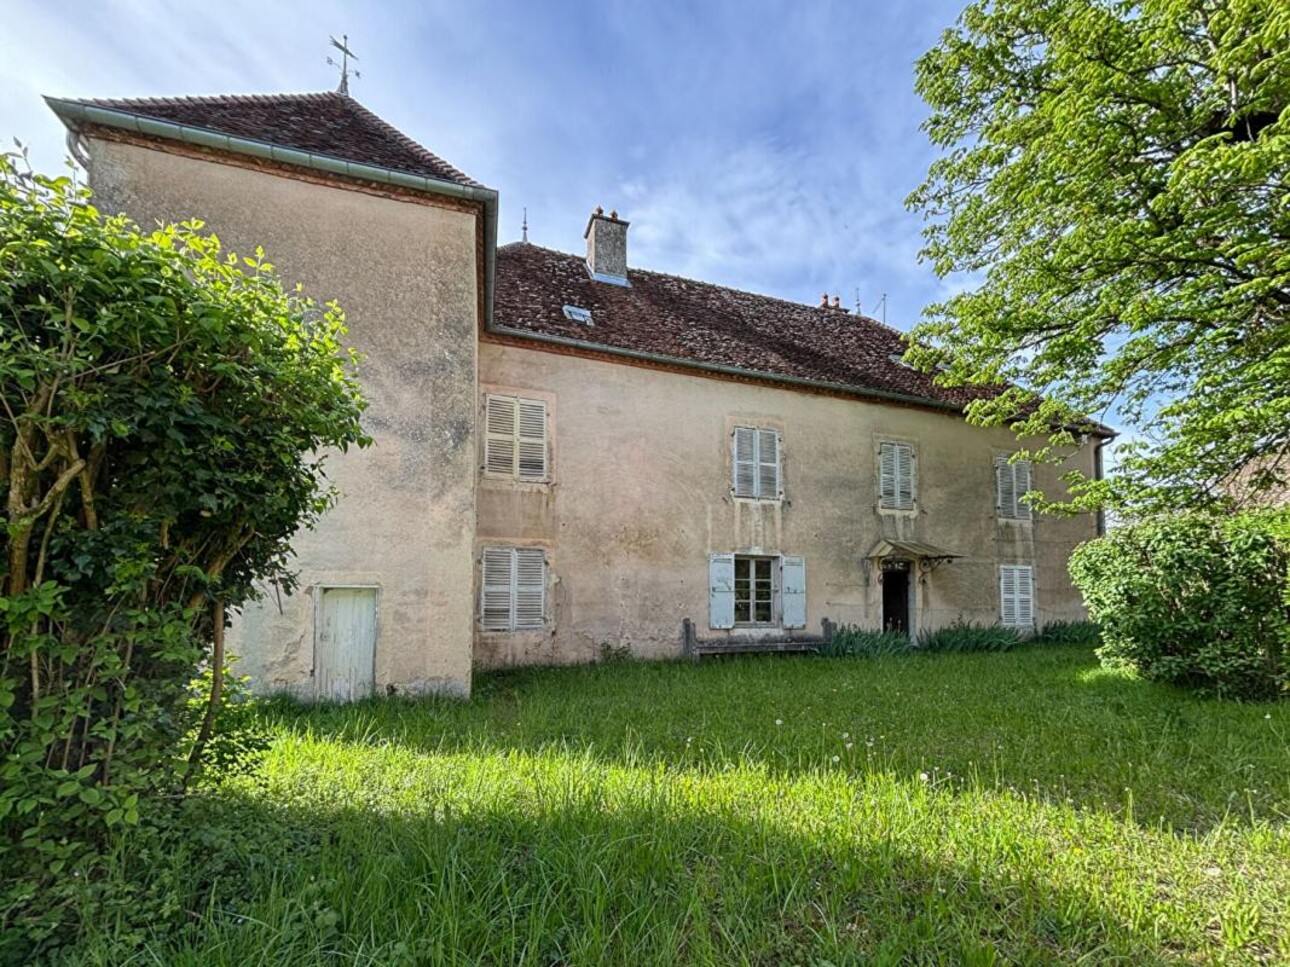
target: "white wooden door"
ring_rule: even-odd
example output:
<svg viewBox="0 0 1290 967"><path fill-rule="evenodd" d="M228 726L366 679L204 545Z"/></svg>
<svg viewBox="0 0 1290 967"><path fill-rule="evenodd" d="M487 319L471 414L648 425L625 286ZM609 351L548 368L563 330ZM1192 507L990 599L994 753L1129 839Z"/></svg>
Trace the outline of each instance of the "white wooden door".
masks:
<svg viewBox="0 0 1290 967"><path fill-rule="evenodd" d="M377 593L375 588L341 588L322 588L318 611L315 651L315 675L318 697L325 700L350 701L372 695L374 687L374 673Z"/></svg>

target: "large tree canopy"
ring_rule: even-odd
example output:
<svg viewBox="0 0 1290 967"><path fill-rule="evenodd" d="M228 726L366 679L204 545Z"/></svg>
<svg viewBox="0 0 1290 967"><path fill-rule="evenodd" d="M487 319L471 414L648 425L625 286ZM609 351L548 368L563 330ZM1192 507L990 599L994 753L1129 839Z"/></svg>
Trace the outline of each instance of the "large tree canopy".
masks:
<svg viewBox="0 0 1290 967"><path fill-rule="evenodd" d="M915 363L943 367L939 378L950 383L1009 383L1017 387L972 408L972 418L1064 441L1053 429L1112 408L1144 438L1123 459L1118 480L1101 486L1086 481L1074 489L1079 504L1118 502L1145 507L1207 504L1224 498L1238 478L1248 493L1275 487L1290 471L1290 5L1284 0L997 0L972 4L917 66L917 88L932 109L925 130L944 153L909 202L929 219L925 253L941 276L963 273L980 284L927 310L910 354Z"/></svg>

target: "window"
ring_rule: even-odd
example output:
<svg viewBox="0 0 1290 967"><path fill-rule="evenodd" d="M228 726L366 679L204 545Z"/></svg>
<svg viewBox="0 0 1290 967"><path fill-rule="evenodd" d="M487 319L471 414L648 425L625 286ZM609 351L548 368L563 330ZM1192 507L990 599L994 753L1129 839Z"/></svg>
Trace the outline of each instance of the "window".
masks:
<svg viewBox="0 0 1290 967"><path fill-rule="evenodd" d="M1003 626L1023 629L1034 628L1034 597L1033 568L1028 565L1002 565L1000 569L1000 622Z"/></svg>
<svg viewBox="0 0 1290 967"><path fill-rule="evenodd" d="M773 562L771 558L735 557L735 624L775 624L776 592Z"/></svg>
<svg viewBox="0 0 1290 967"><path fill-rule="evenodd" d="M804 558L791 556L747 556L728 554L710 554L710 604L709 627L715 629L731 629L737 626L751 627L762 626L794 629L806 627L806 580Z"/></svg>
<svg viewBox="0 0 1290 967"><path fill-rule="evenodd" d="M1004 519L1025 520L1032 520L1032 508L1020 499L1031 490L1031 463L1027 461L1010 462L1007 458L996 458L996 503L999 517Z"/></svg>
<svg viewBox="0 0 1290 967"><path fill-rule="evenodd" d="M773 500L783 496L780 467L781 450L779 433L773 429L745 427L734 428L733 439L733 493L737 496L756 499Z"/></svg>
<svg viewBox="0 0 1290 967"><path fill-rule="evenodd" d="M885 442L880 444L879 475L879 506L884 509L911 510L915 507L914 486L914 450L911 445L903 443Z"/></svg>
<svg viewBox="0 0 1290 967"><path fill-rule="evenodd" d="M543 481L547 479L547 414L545 402L505 396L487 395L486 401L485 471L490 474L510 476L529 481Z"/></svg>
<svg viewBox="0 0 1290 967"><path fill-rule="evenodd" d="M566 304L561 308L566 319L588 325L592 325L592 311L588 309Z"/></svg>
<svg viewBox="0 0 1290 967"><path fill-rule="evenodd" d="M495 547L484 549L482 563L481 626L486 631L512 631L542 628L545 620L545 601L546 571L545 552L540 548L516 548Z"/></svg>

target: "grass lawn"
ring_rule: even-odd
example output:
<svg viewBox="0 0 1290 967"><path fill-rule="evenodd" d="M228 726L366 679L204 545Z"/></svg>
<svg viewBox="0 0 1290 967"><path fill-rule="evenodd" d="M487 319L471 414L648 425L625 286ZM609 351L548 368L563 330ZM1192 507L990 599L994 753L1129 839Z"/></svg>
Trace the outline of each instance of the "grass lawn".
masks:
<svg viewBox="0 0 1290 967"><path fill-rule="evenodd" d="M939 655L870 660L759 657L688 665L643 662L481 676L473 701L376 701L353 707L272 707L273 747L259 775L227 783L184 807L193 846L158 848L139 833L121 844L114 871L177 912L172 921L126 938L106 914L76 949L80 962L112 964L491 964L1210 963L1290 963L1290 705L1234 705L1201 700L1100 670L1088 648L1065 647L1003 654Z"/></svg>

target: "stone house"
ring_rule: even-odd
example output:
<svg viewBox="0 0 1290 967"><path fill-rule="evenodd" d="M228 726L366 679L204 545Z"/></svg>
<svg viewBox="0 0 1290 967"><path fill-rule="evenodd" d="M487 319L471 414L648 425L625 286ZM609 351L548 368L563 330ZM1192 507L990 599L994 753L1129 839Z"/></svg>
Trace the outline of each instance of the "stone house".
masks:
<svg viewBox="0 0 1290 967"><path fill-rule="evenodd" d="M804 305L637 268L629 261L628 221L597 208L587 222L584 253L568 254L527 243L497 244L497 196L343 95L327 94L108 101L51 100L103 210L124 211L141 224L199 216L235 252L263 245L284 278L345 307L370 407L364 419L375 446L329 457L328 474L344 496L318 527L295 541L302 589L291 598L270 594L238 615L229 639L260 688L339 699L378 691L468 693L473 668L594 661L608 648L654 659L727 644L793 646L838 623L916 633L960 619L1028 627L1085 614L1065 568L1073 547L1098 533L1095 518L1035 515L1019 498L1031 488L1060 493L1060 467L1008 461L1017 444L1007 430L972 427L961 416L970 391L944 388L902 364L899 332L833 304ZM1097 473L1104 430L1095 428L1065 466Z"/></svg>

